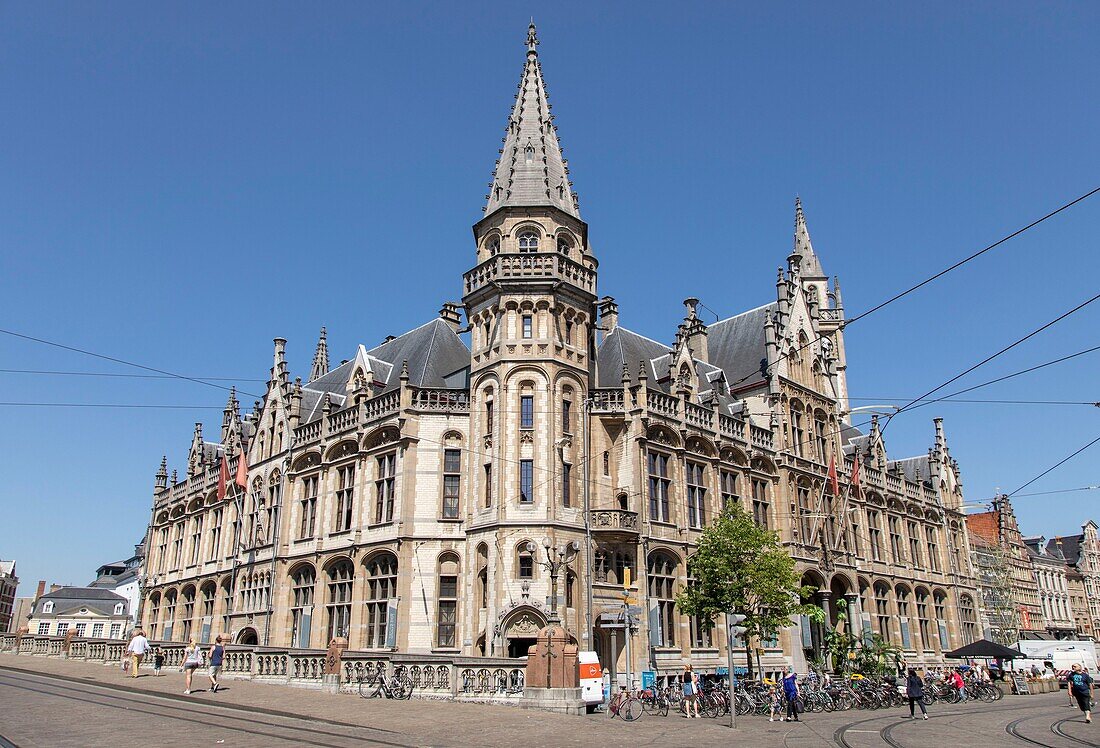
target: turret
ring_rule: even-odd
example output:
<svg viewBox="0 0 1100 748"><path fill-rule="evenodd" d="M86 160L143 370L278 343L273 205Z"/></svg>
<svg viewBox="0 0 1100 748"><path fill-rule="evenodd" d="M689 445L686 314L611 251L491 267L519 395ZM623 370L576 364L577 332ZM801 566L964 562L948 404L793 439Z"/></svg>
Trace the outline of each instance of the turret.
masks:
<svg viewBox="0 0 1100 748"><path fill-rule="evenodd" d="M155 489L159 490L167 488L167 481L168 477L166 455L163 456L158 470L155 476Z"/></svg>
<svg viewBox="0 0 1100 748"><path fill-rule="evenodd" d="M321 328L309 379L310 382L315 381L329 372L329 358L327 346L327 334L326 329L323 325Z"/></svg>

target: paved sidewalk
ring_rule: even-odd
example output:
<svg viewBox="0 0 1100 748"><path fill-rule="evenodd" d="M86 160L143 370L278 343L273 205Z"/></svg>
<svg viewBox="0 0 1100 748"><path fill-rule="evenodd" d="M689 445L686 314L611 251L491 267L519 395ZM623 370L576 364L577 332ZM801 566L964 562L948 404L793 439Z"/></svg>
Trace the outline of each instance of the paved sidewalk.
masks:
<svg viewBox="0 0 1100 748"><path fill-rule="evenodd" d="M206 676L197 675L193 685L200 690L189 696L182 695L183 675L173 669L158 678L143 670L139 679L126 678L117 666L22 655L0 654L0 678L25 673L62 677L76 684L92 684L129 697L140 694L150 730L176 729L168 718L171 709L218 705L229 709L209 712L211 723L215 714L237 713L240 720L271 724L273 731L284 718L310 721L318 733L316 745L467 746L550 746L594 748L695 745L699 744L814 747L839 745L855 748L889 745L911 748L964 744L971 748L993 748L1024 743L1020 735L1048 744L1065 745L1065 739L1052 736L1052 723L1080 739L1095 746L1091 725L1078 724L1081 715L1069 707L1065 693L1007 698L994 704L933 705L931 721L910 722L907 709L808 714L801 724L771 723L756 715L739 718L740 729L731 733L724 719L688 720L675 715L663 718L646 715L631 725L602 714L578 717L525 710L513 707L425 700L387 701L223 678L223 690L211 695ZM90 720L118 720L119 710L85 701L79 718L55 698L25 690L8 691L19 695L19 715L7 714L0 705L0 736L10 727L35 737L26 745L61 746L146 746L165 743L124 733L108 742L76 739ZM239 735L226 745L267 747L286 743ZM212 744L199 739L188 741L187 746ZM152 726L162 715L164 725ZM1015 734L1005 732L1015 722Z"/></svg>

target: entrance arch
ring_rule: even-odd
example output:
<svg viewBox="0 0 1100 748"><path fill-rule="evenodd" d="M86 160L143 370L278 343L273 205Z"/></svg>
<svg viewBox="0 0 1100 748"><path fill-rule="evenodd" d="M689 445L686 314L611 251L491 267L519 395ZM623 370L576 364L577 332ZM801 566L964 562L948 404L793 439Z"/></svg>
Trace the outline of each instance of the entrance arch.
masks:
<svg viewBox="0 0 1100 748"><path fill-rule="evenodd" d="M250 627L246 627L237 634L236 641L237 644L246 645L258 645L258 636L256 630Z"/></svg>
<svg viewBox="0 0 1100 748"><path fill-rule="evenodd" d="M546 625L547 621L543 613L533 607L527 606L522 606L511 612L504 620L501 627L503 642L507 657L526 657L530 647L535 645L538 631Z"/></svg>

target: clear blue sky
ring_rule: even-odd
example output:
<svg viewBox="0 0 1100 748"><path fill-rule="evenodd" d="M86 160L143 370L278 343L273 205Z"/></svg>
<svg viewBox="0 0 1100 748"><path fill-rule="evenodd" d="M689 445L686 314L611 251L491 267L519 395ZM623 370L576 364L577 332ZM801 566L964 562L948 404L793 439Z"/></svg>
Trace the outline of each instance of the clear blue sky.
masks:
<svg viewBox="0 0 1100 748"><path fill-rule="evenodd" d="M460 274L473 264L470 225L477 220L523 61L525 26L534 11L552 103L600 266L600 291L618 297L624 326L669 341L691 294L725 317L774 299L775 270L791 249L794 195L801 194L815 245L828 273L840 275L848 311L854 314L1100 183L1100 145L1097 141L1100 6L1094 3L760 4L574 3L488 4L117 3L5 3L0 17L0 326L193 376L238 377L245 392L261 393L275 335L287 337L292 371L306 375L318 328L327 324L335 360L431 319L442 301L461 297ZM195 419L216 433L225 393L186 381L0 374L4 402L205 405L207 410L119 410L0 406L0 558L16 558L26 595L37 579L86 584L99 564L126 556L147 523L153 475L163 452L181 470ZM852 394L889 403L917 395L1098 291L1100 195L848 330ZM943 404L897 418L887 433L891 457L922 454L932 442L932 416L942 415L971 500L1014 488L1100 433L1100 410L1081 407ZM973 394L985 398L1098 400L1098 353ZM974 383L1100 343L1098 303L966 379ZM1100 491L1019 499L1025 532L1068 533L1100 513ZM133 373L137 371L0 334L0 368ZM1028 490L1099 484L1100 444Z"/></svg>

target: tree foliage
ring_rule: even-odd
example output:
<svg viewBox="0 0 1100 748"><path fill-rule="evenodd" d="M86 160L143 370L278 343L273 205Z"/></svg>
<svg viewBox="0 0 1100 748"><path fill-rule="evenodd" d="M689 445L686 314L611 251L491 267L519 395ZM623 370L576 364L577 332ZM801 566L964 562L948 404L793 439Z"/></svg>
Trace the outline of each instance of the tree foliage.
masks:
<svg viewBox="0 0 1100 748"><path fill-rule="evenodd" d="M729 612L745 614L746 640L750 637L771 638L781 629L791 625L790 616L802 613L818 620L824 613L816 606L800 604L800 598L811 596L813 588L801 586L793 559L781 545L776 534L758 526L740 504L732 503L701 533L695 553L688 560L689 584L678 594L677 605L682 612L712 624L719 615Z"/></svg>

